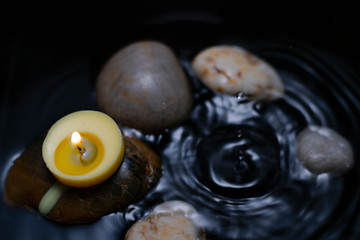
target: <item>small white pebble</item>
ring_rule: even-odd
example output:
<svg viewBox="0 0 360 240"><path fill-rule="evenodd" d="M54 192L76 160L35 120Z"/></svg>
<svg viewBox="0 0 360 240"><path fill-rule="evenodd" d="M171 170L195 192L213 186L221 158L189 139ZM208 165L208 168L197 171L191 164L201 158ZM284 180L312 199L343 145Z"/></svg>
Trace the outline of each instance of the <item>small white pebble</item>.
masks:
<svg viewBox="0 0 360 240"><path fill-rule="evenodd" d="M266 62L253 54L238 46L213 46L202 51L196 55L192 62L192 67L195 74L205 86L214 91L232 95L242 92L250 99L257 100L273 100L282 97L284 92L284 86L279 76L272 66L271 66Z"/></svg>
<svg viewBox="0 0 360 240"><path fill-rule="evenodd" d="M170 201L159 205L147 216L135 223L126 233L125 240L197 240L205 240L205 233L203 229L199 224L198 215L194 207L187 203L182 201Z"/></svg>
<svg viewBox="0 0 360 240"><path fill-rule="evenodd" d="M350 144L346 139L330 128L315 126L311 126L299 133L296 140L297 141L298 155L299 159L309 171L315 174L328 173L338 175L346 172L353 167L354 163L353 151Z"/></svg>

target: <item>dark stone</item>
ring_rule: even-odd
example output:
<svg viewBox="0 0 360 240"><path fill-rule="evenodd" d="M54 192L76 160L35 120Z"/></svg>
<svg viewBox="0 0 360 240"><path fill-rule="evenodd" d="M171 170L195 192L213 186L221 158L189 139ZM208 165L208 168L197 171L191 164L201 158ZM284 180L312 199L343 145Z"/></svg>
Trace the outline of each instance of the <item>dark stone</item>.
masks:
<svg viewBox="0 0 360 240"><path fill-rule="evenodd" d="M154 188L158 182L161 176L161 164L159 156L143 142L139 139L124 137L125 149L125 156L122 164L116 173L101 184L86 188L71 188L63 194L54 207L46 217L58 222L68 224L87 223L95 221L105 215L120 211L129 205L142 199L150 189ZM5 181L5 185L4 196L7 203L24 207L31 210L37 211L39 203L43 196L56 181L56 180L46 166L42 157L42 144L45 136L42 136L34 141L14 163L9 172Z"/></svg>

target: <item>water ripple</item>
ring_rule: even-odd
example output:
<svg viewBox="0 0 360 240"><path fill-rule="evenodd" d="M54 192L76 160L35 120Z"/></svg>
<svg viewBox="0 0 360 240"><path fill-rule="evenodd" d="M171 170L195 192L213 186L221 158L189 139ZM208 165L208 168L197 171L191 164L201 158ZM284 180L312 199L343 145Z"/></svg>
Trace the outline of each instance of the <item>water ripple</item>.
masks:
<svg viewBox="0 0 360 240"><path fill-rule="evenodd" d="M290 51L286 46L276 45L265 50L263 57L277 69L285 84L285 95L282 99L258 108L255 102L239 102L238 97L215 94L196 88L197 103L191 116L189 123L168 132L160 146L160 151L164 159L164 171L169 171L168 177L169 183L174 184L177 193L171 196L185 199L194 205L199 211L210 239L317 239L338 238L352 223L343 219L353 209L358 209L359 190L353 188L350 194L348 190L351 183L359 180L358 172L353 171L341 177L334 178L326 174L316 176L307 171L298 160L296 153L296 144L295 140L297 133L307 126L314 124L332 127L350 140L354 146L358 140L353 141L360 133L357 123L360 103L359 96L359 88L353 78L335 65L319 52L296 45ZM188 67L187 69L193 81L197 81ZM182 62L191 61L183 58ZM338 227L334 228L327 227L333 225ZM339 224L339 218L344 220Z"/></svg>

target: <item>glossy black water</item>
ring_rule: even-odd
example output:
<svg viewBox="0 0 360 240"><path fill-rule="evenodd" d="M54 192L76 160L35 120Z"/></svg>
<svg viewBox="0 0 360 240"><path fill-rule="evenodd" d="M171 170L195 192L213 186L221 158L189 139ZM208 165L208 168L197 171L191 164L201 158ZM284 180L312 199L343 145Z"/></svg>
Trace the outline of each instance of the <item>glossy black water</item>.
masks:
<svg viewBox="0 0 360 240"><path fill-rule="evenodd" d="M211 135L202 136L196 146L196 149L192 150L196 152L193 167L197 179L211 191L220 195L232 198L244 198L260 196L268 193L275 183L280 172L280 153L278 143L272 130L266 123L254 120L251 120L240 125L230 125L215 129Z"/></svg>
<svg viewBox="0 0 360 240"><path fill-rule="evenodd" d="M158 204L168 200L181 199L190 203L198 210L209 239L355 239L360 234L356 227L360 222L359 158L360 128L358 124L360 109L360 95L359 78L344 65L331 57L308 46L281 41L272 41L249 43L234 39L217 41L217 44L240 44L262 57L275 67L282 79L286 90L283 98L267 104L247 101L243 95L230 96L211 93L194 76L190 66L192 59L199 49L198 43L193 49L187 45L177 44L173 46L192 84L195 104L189 120L179 127L171 129L160 135L143 135L131 129L122 128L125 133L138 136L151 145L163 159L163 176L158 186L142 201L130 206L122 212L109 215L92 224L77 226L63 226L50 222L39 215L16 207L9 207L2 201L0 205L0 217L2 225L6 227L10 239L37 239L41 238L68 239L121 239L129 227ZM26 92L12 106L13 110L7 117L8 126L18 138L8 138L1 164L2 173L1 178L2 184L9 167L17 155L21 153L28 143L61 116L80 109L97 109L93 84L89 75L92 71L88 62L80 58L71 62L58 60L57 55L50 62L57 62L44 68L49 72L39 71L32 77L39 80L28 86L29 90L15 89ZM297 159L295 139L297 133L310 124L324 125L333 128L349 140L355 151L355 168L344 176L332 177L326 174L315 176L308 172ZM24 114L33 117L20 121ZM20 122L27 125L17 127L12 125ZM74 86L82 86L80 91Z"/></svg>
<svg viewBox="0 0 360 240"><path fill-rule="evenodd" d="M356 186L359 180L357 163L354 170L340 177L334 177L324 174L317 176L311 174L301 165L296 155L296 145L295 138L298 132L310 124L330 126L350 140L356 153L360 130L356 123L360 113L359 88L356 81L341 68L333 63L332 59L320 52L301 46L285 46L274 43L259 47L258 53L275 67L280 74L285 84L285 97L269 104L244 101L238 101L244 95L229 96L212 93L202 87L193 75L190 66L191 57L182 59L189 76L193 80L196 104L189 121L182 126L168 131L156 145L163 158L164 168L164 177L157 190L162 200L183 199L194 205L201 214L209 239L340 239L356 236L354 223L358 215L359 190Z"/></svg>

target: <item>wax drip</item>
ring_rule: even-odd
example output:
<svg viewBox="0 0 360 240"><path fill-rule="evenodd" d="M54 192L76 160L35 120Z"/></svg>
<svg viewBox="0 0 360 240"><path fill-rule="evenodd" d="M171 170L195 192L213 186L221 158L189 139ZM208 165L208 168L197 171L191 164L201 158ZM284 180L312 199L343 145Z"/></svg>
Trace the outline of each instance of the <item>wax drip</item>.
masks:
<svg viewBox="0 0 360 240"><path fill-rule="evenodd" d="M53 208L64 192L66 192L70 187L63 184L57 181L56 181L54 185L45 193L40 202L38 208L39 212L43 215L46 216Z"/></svg>

